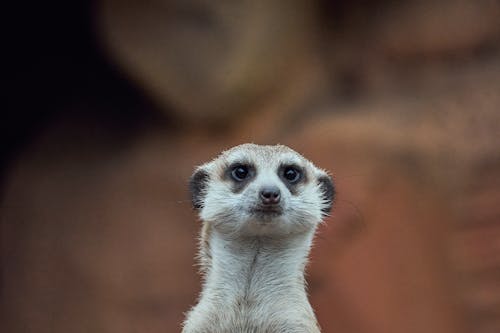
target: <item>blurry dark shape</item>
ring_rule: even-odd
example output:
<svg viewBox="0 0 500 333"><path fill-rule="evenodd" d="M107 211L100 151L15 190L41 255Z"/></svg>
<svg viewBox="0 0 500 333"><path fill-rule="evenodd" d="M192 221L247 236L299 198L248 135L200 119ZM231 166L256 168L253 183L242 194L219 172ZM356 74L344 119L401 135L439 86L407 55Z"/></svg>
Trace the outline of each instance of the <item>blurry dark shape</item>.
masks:
<svg viewBox="0 0 500 333"><path fill-rule="evenodd" d="M0 245L1 301L0 332L74 332L96 328L95 332L104 331L100 317L110 315L105 309L117 287L103 286L107 279L98 278L107 272L98 267L114 252L107 247L104 254L99 252L101 245L117 243L105 232L106 218L106 192L118 172L120 167L119 159L143 135L167 126L168 118L158 113L157 108L123 77L101 53L95 41L92 24L92 3L87 1L11 4L7 8L9 24L13 31L8 40L8 67L6 75L9 86L6 108L2 110L2 129L0 209L1 240ZM149 310L162 305L162 301L142 301ZM118 256L110 260L110 269L118 274L111 263L123 254L123 249L118 249ZM138 205L128 205L135 211L139 210ZM124 227L118 223L116 230ZM115 213L121 210L115 206Z"/></svg>
<svg viewBox="0 0 500 333"><path fill-rule="evenodd" d="M155 105L143 95L116 70L115 66L104 57L96 42L92 24L93 20L92 1L79 0L70 3L62 2L41 3L29 2L29 10L21 5L14 3L8 7L11 14L8 23L16 26L15 34L9 36L10 48L7 61L11 64L7 70L7 79L9 83L9 93L7 97L7 107L3 111L3 117L1 134L3 144L1 154L4 168L28 144L36 138L51 121L56 121L60 118L85 118L96 125L82 124L80 127L91 126L90 131L96 126L110 126L109 130L121 132L120 140L149 123L167 122L165 114L160 117Z"/></svg>

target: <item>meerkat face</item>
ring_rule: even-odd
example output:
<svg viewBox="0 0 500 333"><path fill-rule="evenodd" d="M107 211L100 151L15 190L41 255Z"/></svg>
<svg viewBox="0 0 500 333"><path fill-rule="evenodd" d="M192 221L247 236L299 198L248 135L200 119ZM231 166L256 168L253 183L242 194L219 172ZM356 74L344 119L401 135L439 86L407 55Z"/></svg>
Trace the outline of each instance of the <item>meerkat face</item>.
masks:
<svg viewBox="0 0 500 333"><path fill-rule="evenodd" d="M330 212L335 192L333 183L329 175L296 152L285 146L263 146L252 144L243 144L224 152L214 160L197 168L190 181L193 205L199 212L201 219L206 223L212 223L214 228L225 234L268 235L300 233L313 228Z"/></svg>

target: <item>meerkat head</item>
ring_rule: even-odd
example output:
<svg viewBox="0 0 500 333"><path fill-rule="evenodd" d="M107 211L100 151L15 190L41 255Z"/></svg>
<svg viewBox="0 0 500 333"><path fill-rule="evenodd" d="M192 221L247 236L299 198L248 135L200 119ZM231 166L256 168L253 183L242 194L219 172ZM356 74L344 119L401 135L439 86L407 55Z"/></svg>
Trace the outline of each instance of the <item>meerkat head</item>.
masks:
<svg viewBox="0 0 500 333"><path fill-rule="evenodd" d="M243 144L226 151L213 160L197 168L189 181L193 205L198 210L203 223L211 223L215 229L224 234L263 235L276 235L300 233L315 228L330 211L333 203L335 192L333 183L329 175L299 154L285 145L263 146L252 144Z"/></svg>

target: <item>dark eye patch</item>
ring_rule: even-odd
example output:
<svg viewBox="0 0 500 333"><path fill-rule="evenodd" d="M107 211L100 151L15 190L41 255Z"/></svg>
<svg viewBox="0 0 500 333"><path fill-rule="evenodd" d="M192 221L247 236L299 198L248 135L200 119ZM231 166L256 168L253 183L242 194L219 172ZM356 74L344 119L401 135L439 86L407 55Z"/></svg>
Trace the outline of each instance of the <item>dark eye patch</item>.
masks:
<svg viewBox="0 0 500 333"><path fill-rule="evenodd" d="M234 167L233 167L231 172L231 176L233 179L234 180L240 182L245 180L249 175L249 168L245 165L238 165Z"/></svg>
<svg viewBox="0 0 500 333"><path fill-rule="evenodd" d="M287 180L289 182L293 184L298 182L301 179L302 175L301 171L296 168L296 167L291 166L289 167L285 167L283 171L283 178Z"/></svg>
<svg viewBox="0 0 500 333"><path fill-rule="evenodd" d="M307 182L307 176L305 172L304 168L294 164L284 164L279 167L278 172L280 178L292 194L295 195L297 194L297 185L301 183Z"/></svg>
<svg viewBox="0 0 500 333"><path fill-rule="evenodd" d="M256 169L253 164L246 162L236 162L231 164L225 169L224 174L224 179L230 181L232 184L232 189L233 193L238 193L242 191L256 175Z"/></svg>

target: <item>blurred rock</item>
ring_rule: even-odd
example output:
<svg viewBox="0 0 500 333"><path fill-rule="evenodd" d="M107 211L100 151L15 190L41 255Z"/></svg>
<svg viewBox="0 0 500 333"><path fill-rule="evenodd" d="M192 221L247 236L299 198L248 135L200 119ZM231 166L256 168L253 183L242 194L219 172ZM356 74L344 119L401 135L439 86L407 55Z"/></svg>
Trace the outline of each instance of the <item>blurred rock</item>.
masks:
<svg viewBox="0 0 500 333"><path fill-rule="evenodd" d="M2 208L2 243L6 253L3 264L5 271L3 282L4 297L9 301L4 313L7 332L131 332L137 330L152 332L177 331L183 316L182 311L190 306L192 291L200 287L193 263L195 244L193 237L197 229L191 214L186 185L193 161L189 160L185 168L169 167L173 147L154 140L139 141L123 150L123 144L111 143L115 135L87 137L88 127L66 122L62 128L53 125L19 161L11 171Z"/></svg>
<svg viewBox="0 0 500 333"><path fill-rule="evenodd" d="M448 0L439 2L431 1L410 1L406 3L395 4L377 18L377 29L373 33L375 38L373 42L383 55L393 60L425 62L430 58L442 59L449 57L453 58L466 56L494 46L500 41L500 23L497 19L500 15L500 3L493 1L474 2L463 0Z"/></svg>
<svg viewBox="0 0 500 333"><path fill-rule="evenodd" d="M296 71L302 70L314 44L312 3L307 1L249 1L226 3L203 1L151 1L147 2L131 0L123 1L105 0L99 8L99 25L103 40L110 54L134 80L138 81L144 89L164 105L173 106L170 111L176 113L179 118L200 122L230 122L231 117L256 107L259 101L279 92Z"/></svg>

